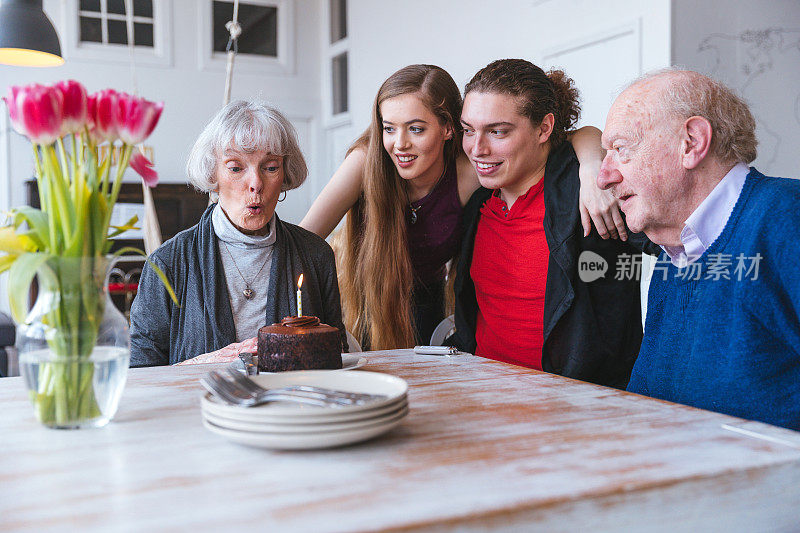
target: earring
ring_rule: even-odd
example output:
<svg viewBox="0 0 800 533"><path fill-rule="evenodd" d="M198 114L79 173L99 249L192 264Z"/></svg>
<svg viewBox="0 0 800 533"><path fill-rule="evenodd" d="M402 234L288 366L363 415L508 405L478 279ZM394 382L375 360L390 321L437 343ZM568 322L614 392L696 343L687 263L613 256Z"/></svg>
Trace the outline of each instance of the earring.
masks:
<svg viewBox="0 0 800 533"><path fill-rule="evenodd" d="M284 190L283 192L282 190L283 198L280 198L279 196L278 202L282 202L286 197L286 192L288 192Z"/></svg>

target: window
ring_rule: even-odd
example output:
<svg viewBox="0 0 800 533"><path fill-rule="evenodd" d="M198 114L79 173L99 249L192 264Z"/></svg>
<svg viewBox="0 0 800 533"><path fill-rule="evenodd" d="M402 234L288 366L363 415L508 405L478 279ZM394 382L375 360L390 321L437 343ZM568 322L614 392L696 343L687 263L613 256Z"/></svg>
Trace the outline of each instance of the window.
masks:
<svg viewBox="0 0 800 533"><path fill-rule="evenodd" d="M79 42L84 43L95 43L123 45L128 45L125 0L80 0L79 21ZM133 35L134 45L153 48L154 44L154 23L153 0L133 0L132 4L133 12Z"/></svg>
<svg viewBox="0 0 800 533"><path fill-rule="evenodd" d="M332 79L332 110L334 115L347 112L348 110L347 86L348 82L348 60L347 52L344 52L332 58L332 65L331 69Z"/></svg>
<svg viewBox="0 0 800 533"><path fill-rule="evenodd" d="M240 2L237 19L243 31L238 40L238 54L257 55L278 58L277 22L278 16L278 8L274 6L266 6L244 3ZM213 52L226 52L230 36L230 32L225 27L226 23L233 19L233 3L224 1L213 1Z"/></svg>
<svg viewBox="0 0 800 533"><path fill-rule="evenodd" d="M330 33L330 43L326 46L325 59L326 64L323 76L326 81L326 92L325 104L327 120L327 127L337 127L349 123L348 85L349 81L349 53L347 18L347 0L328 0L327 5L328 9L327 14Z"/></svg>
<svg viewBox="0 0 800 533"><path fill-rule="evenodd" d="M62 50L66 59L92 62L105 61L117 63L129 60L126 10L127 0L63 0L66 25L66 38L62 38ZM171 28L171 8L172 0L131 0L133 27L134 56L137 64L160 65L168 66L172 63L171 50L171 41L167 33Z"/></svg>
<svg viewBox="0 0 800 533"><path fill-rule="evenodd" d="M330 43L333 44L347 37L347 22L346 18L347 6L347 0L329 0L330 4Z"/></svg>
<svg viewBox="0 0 800 533"><path fill-rule="evenodd" d="M236 68L253 68L263 72L289 73L293 71L294 44L293 27L293 2L289 0L249 0L240 2L237 18L243 32L238 38ZM233 17L233 0L206 0L204 7L198 10L199 16L199 55L200 67L205 70L225 70L230 32L224 27Z"/></svg>

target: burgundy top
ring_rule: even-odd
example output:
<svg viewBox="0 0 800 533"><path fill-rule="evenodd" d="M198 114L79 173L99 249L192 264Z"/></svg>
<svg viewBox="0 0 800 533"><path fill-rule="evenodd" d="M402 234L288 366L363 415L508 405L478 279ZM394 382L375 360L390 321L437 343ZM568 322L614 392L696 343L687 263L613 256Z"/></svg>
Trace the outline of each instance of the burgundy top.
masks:
<svg viewBox="0 0 800 533"><path fill-rule="evenodd" d="M410 256L415 282L426 284L444 279L446 262L455 256L460 246L463 233L462 214L463 209L459 197L456 169L456 165L452 164L446 170L441 179L425 197L410 204L416 209L416 223L411 223L412 207L406 206L406 222Z"/></svg>

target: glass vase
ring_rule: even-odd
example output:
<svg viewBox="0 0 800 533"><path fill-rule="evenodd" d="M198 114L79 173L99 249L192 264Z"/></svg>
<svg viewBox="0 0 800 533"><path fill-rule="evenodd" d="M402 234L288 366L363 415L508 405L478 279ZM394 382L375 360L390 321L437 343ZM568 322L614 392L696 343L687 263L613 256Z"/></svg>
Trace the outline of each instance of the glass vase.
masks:
<svg viewBox="0 0 800 533"><path fill-rule="evenodd" d="M104 257L52 257L37 271L38 297L24 323L18 327L16 345L19 355L20 374L24 377L37 419L46 426L53 428L72 428L99 427L108 423L116 412L126 379L130 356L130 339L127 320L112 302L106 288L110 261Z"/></svg>

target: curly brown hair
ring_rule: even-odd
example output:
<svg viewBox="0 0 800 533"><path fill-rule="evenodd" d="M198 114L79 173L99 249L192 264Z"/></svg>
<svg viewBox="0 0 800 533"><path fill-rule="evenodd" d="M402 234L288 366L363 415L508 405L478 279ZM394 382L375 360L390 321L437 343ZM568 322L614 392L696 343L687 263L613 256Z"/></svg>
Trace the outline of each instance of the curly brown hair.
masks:
<svg viewBox="0 0 800 533"><path fill-rule="evenodd" d="M537 127L548 113L552 113L554 117L554 127L549 141L554 149L566 140L567 132L572 130L580 115L579 93L572 80L562 70L552 70L546 73L539 67L524 59L501 59L491 63L476 73L465 87L465 95L472 91L491 93L510 94L518 98L520 104L519 113L527 118Z"/></svg>

